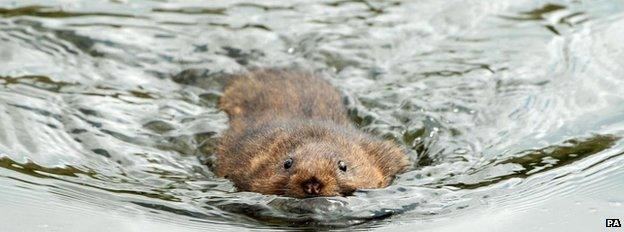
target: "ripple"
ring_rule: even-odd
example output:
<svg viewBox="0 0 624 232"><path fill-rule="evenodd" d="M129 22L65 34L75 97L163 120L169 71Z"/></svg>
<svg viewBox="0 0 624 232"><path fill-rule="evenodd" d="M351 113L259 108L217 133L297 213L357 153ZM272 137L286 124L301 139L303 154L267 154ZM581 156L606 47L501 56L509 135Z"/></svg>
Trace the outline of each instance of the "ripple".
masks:
<svg viewBox="0 0 624 232"><path fill-rule="evenodd" d="M7 17L32 16L50 18L61 18L72 17L95 16L123 17L137 17L132 15L118 14L102 12L74 12L64 11L54 7L43 6L35 5L21 7L10 9L0 8L0 16Z"/></svg>
<svg viewBox="0 0 624 232"><path fill-rule="evenodd" d="M445 184L464 189L470 189L482 187L490 185L513 178L526 178L536 174L565 166L599 153L613 147L620 138L609 135L598 135L593 137L581 140L574 139L563 142L562 145L552 146L535 150L524 151L519 154L515 154L503 159L500 159L489 165L481 167L473 173L465 173L470 176L473 175L476 177L470 177L462 176L467 179L455 184L449 183ZM470 183L471 178L482 181L475 183ZM494 171L499 168L504 170Z"/></svg>

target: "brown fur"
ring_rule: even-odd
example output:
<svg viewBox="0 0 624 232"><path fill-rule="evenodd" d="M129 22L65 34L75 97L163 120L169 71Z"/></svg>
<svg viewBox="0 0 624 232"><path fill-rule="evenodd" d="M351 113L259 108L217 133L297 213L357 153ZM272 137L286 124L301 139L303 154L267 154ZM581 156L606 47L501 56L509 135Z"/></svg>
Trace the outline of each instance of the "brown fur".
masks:
<svg viewBox="0 0 624 232"><path fill-rule="evenodd" d="M304 73L273 70L261 70L232 77L225 89L219 105L229 116L231 125L219 142L217 153L216 175L232 180L239 190L296 197L348 195L358 189L379 188L387 186L397 173L404 171L408 165L408 158L402 150L392 142L376 139L357 130L350 124L339 92L325 81L310 74ZM318 193L306 193L303 186L311 180L320 186ZM283 162L292 157L293 163L291 168L286 169ZM347 171L340 170L338 164L342 160L347 166Z"/></svg>

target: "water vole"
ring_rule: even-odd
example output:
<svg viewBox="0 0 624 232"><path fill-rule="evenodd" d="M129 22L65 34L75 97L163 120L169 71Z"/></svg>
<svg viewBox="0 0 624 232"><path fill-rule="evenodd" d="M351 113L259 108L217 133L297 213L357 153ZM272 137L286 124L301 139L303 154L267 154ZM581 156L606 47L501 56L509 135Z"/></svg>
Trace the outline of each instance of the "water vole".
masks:
<svg viewBox="0 0 624 232"><path fill-rule="evenodd" d="M274 70L258 70L246 74L233 76L225 88L219 104L220 108L228 114L230 121L230 127L219 141L215 171L218 176L230 179L239 190L296 197L328 196L349 195L357 189L379 188L387 186L397 173L404 171L408 165L408 158L401 148L392 142L378 139L357 130L350 123L338 91L322 79L308 73Z"/></svg>

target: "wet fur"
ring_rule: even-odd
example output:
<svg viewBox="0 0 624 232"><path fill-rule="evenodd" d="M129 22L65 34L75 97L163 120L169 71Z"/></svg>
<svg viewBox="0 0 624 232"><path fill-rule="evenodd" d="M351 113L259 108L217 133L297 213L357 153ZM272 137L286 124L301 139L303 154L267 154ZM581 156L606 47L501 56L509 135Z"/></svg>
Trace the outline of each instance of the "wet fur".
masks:
<svg viewBox="0 0 624 232"><path fill-rule="evenodd" d="M301 189L301 184L313 178L321 182L323 187L319 195L325 196L348 195L357 189L386 187L396 174L406 170L409 161L403 150L391 142L380 140L358 131L350 124L339 92L322 79L307 73L275 70L259 70L232 77L226 86L218 106L228 114L230 121L230 128L221 138L217 151L216 175L232 180L239 190L306 198L307 194ZM293 168L286 170L283 166L283 161L292 156L294 161ZM347 172L339 171L337 165L340 160L348 164Z"/></svg>

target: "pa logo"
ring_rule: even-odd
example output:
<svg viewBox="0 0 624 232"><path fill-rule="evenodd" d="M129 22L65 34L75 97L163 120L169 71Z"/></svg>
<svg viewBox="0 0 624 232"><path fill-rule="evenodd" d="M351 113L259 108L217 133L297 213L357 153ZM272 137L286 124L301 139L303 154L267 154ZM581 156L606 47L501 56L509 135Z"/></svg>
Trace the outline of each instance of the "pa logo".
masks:
<svg viewBox="0 0 624 232"><path fill-rule="evenodd" d="M606 227L621 227L622 225L619 219L606 219Z"/></svg>

